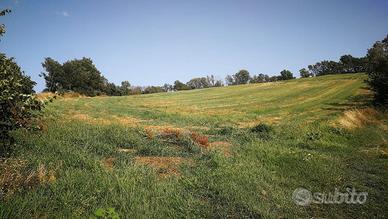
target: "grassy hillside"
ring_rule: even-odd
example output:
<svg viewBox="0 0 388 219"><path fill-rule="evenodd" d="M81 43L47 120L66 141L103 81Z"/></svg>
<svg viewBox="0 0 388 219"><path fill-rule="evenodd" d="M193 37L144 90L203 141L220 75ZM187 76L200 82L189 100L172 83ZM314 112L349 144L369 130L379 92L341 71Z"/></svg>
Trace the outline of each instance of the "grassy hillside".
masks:
<svg viewBox="0 0 388 219"><path fill-rule="evenodd" d="M17 145L12 156L0 162L0 184L2 191L0 206L0 217L93 217L96 211L104 211L111 208L122 218L157 218L184 217L217 218L342 217L362 218L387 216L384 210L388 204L387 180L387 115L365 107L364 101L368 92L364 88L365 74L343 74L273 83L247 85L127 97L59 98L46 108L38 131L18 131L14 133ZM308 206L297 206L292 199L293 190L300 187L316 192L331 193L337 188L341 191L351 188L368 193L368 200L364 205L340 204L312 204ZM266 124L253 129L259 124Z"/></svg>

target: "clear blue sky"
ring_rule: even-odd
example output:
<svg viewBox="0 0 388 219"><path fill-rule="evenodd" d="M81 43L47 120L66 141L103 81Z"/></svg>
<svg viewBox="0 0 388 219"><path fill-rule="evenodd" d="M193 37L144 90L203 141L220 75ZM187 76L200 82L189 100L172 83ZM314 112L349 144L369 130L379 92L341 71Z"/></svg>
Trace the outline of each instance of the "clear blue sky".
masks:
<svg viewBox="0 0 388 219"><path fill-rule="evenodd" d="M0 8L9 7L14 11L10 15L0 18L0 23L7 24L7 32L0 42L0 51L14 57L25 72L38 82L37 91L44 89L44 80L37 75L42 71L41 63L45 57L51 57L61 62L71 59L85 57L92 58L99 70L112 82L119 83L123 80L127 80L134 85L161 85L178 79L185 82L191 78L211 74L224 78L226 74L232 74L241 69L247 69L252 74L265 73L273 76L286 68L299 75L298 69L324 59L337 60L342 54L351 54L355 56L363 56L368 48L377 40L382 40L388 33L388 0L285 0L281 1L219 0L142 0L135 1L123 0L68 0L64 1L42 0L0 0Z"/></svg>

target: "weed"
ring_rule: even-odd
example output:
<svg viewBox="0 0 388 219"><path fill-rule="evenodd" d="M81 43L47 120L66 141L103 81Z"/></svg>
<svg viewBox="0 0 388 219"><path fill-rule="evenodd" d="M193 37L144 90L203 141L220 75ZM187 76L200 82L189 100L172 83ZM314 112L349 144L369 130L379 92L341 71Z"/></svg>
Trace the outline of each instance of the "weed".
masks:
<svg viewBox="0 0 388 219"><path fill-rule="evenodd" d="M118 213L116 212L114 208L110 207L108 208L100 208L95 211L94 214L97 218L108 219L118 219L120 218Z"/></svg>

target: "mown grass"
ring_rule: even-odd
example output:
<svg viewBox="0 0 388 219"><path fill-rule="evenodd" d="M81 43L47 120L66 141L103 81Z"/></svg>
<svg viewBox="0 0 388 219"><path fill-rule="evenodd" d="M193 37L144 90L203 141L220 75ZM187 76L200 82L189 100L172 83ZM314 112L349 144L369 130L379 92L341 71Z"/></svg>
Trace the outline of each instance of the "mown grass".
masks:
<svg viewBox="0 0 388 219"><path fill-rule="evenodd" d="M308 218L314 217L345 218L386 217L387 197L387 118L385 113L379 113L374 120L355 128L342 127L336 122L344 111L363 106L362 100L364 74L352 74L293 80L286 82L217 88L170 93L122 97L64 98L56 100L45 109L42 131L20 131L13 133L18 143L10 159L25 161L22 173L32 173L44 165L45 170L33 185L20 180L17 190L3 194L0 204L0 218L70 217L94 217L95 210L113 207L121 218ZM336 187L342 192L349 187L368 192L368 201L363 205L335 204L327 205L312 204L306 207L296 205L292 199L292 192L299 187L320 192L332 193ZM179 158L180 163L167 163L159 169L136 161L143 158ZM198 143L191 133L205 137L211 144ZM268 124L256 130L251 128L261 123ZM221 142L220 147L213 147L212 142ZM42 175L50 176L46 181Z"/></svg>

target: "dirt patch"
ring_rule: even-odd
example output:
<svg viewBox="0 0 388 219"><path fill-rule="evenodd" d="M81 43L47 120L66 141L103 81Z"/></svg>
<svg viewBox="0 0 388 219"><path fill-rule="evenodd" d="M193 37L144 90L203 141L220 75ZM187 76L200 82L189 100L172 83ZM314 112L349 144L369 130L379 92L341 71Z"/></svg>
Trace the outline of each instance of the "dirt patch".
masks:
<svg viewBox="0 0 388 219"><path fill-rule="evenodd" d="M55 172L51 170L47 170L44 164L40 164L37 169L27 169L27 162L23 160L17 159L10 158L6 159L0 159L0 199L6 199L19 190L23 188L31 189L39 185L53 183L56 179Z"/></svg>
<svg viewBox="0 0 388 219"><path fill-rule="evenodd" d="M232 145L228 142L224 141L218 141L216 142L211 142L209 145L208 149L211 150L215 150L220 152L225 156L231 156L231 149Z"/></svg>
<svg viewBox="0 0 388 219"><path fill-rule="evenodd" d="M158 172L159 176L163 178L171 176L180 176L180 172L178 170L179 165L183 163L191 163L190 159L179 157L163 157L149 156L147 157L136 157L135 159L136 163L148 166L152 168Z"/></svg>
<svg viewBox="0 0 388 219"><path fill-rule="evenodd" d="M111 157L107 158L106 158L102 160L102 163L105 168L109 170L112 170L114 165L114 163L116 159L117 158Z"/></svg>
<svg viewBox="0 0 388 219"><path fill-rule="evenodd" d="M387 127L384 123L384 122L387 118L379 112L372 108L366 108L364 109L357 109L351 110L344 112L342 116L337 121L341 126L345 128L350 129L360 128L368 124L375 124L380 125L385 129L387 129Z"/></svg>
<svg viewBox="0 0 388 219"><path fill-rule="evenodd" d="M196 143L203 147L207 148L209 145L209 141L207 136L201 135L197 133L193 132L190 135L191 139Z"/></svg>

